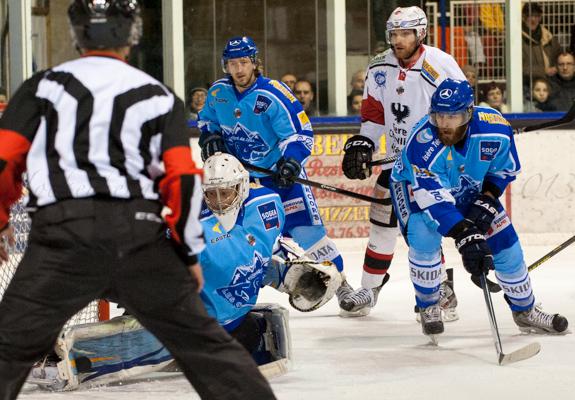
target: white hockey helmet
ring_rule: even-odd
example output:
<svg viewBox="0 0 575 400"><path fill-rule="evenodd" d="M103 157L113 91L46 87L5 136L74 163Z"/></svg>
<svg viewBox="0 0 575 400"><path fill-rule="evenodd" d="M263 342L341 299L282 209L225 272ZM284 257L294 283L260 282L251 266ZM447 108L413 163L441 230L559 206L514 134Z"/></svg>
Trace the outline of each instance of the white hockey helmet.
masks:
<svg viewBox="0 0 575 400"><path fill-rule="evenodd" d="M218 152L206 159L204 166L204 174L202 188L204 195L204 199L208 208L212 211L225 230L230 231L234 226L236 222L238 214L243 203L249 194L249 173L238 160L233 155Z"/></svg>
<svg viewBox="0 0 575 400"><path fill-rule="evenodd" d="M414 29L420 45L422 43L427 33L427 18L425 12L420 8L416 6L412 6L410 7L397 7L388 18L386 26L386 39L388 44L391 44L391 32L395 30Z"/></svg>

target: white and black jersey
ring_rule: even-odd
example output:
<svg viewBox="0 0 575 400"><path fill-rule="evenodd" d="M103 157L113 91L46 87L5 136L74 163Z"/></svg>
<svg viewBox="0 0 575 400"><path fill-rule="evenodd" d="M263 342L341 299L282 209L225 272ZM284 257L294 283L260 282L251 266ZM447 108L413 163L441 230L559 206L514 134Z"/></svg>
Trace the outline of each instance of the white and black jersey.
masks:
<svg viewBox="0 0 575 400"><path fill-rule="evenodd" d="M161 195L164 203L172 209L181 238L195 237L202 233L198 222L191 226L180 218L188 219L191 208L198 208L193 220L197 219L201 202L198 171L191 159L188 130L185 121L183 103L165 86L145 73L114 57L99 55L89 55L36 74L22 85L11 100L0 124L0 169L0 189L4 190L7 177L18 173L20 157L25 157L29 193L28 206L32 208L45 206L62 200L93 197L103 198L159 200ZM8 201L1 201L2 208L6 209ZM0 214L0 227L4 225Z"/></svg>
<svg viewBox="0 0 575 400"><path fill-rule="evenodd" d="M368 137L379 147L381 135L385 135L386 154L392 155L398 153L405 145L408 136L417 122L427 115L430 105L431 97L440 83L447 78L466 80L465 76L452 56L434 47L421 45L419 49L419 57L411 66L402 67L391 48L373 58L368 67L361 111L362 119L360 134Z"/></svg>

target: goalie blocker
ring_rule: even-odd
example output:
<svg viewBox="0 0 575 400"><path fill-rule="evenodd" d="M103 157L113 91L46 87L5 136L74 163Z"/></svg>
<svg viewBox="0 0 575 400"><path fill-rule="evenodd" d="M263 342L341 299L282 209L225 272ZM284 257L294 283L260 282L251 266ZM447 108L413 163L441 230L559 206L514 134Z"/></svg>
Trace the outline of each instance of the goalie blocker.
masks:
<svg viewBox="0 0 575 400"><path fill-rule="evenodd" d="M165 347L132 316L120 316L107 321L74 326L64 331L58 340L55 349L59 362L42 362L32 369L27 382L49 390L72 390L144 378L153 373L154 378L170 377L179 372L177 365ZM285 374L291 366L292 356L288 317L288 310L276 304L257 304L238 328L230 333L252 354L264 376L268 379Z"/></svg>

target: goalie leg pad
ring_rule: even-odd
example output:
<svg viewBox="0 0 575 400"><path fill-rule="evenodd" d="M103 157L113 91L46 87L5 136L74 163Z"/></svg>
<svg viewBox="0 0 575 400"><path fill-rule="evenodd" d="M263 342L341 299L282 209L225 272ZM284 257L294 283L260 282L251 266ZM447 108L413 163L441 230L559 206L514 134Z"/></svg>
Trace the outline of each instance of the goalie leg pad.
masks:
<svg viewBox="0 0 575 400"><path fill-rule="evenodd" d="M262 339L258 348L252 354L254 358L259 365L266 364L258 361L263 360L269 360L266 362L274 362L280 360L286 360L288 365L291 364L292 356L292 352L291 337L289 327L289 311L280 305L268 303L260 303L255 305L250 314L255 314L259 318L263 319L265 329L262 334Z"/></svg>
<svg viewBox="0 0 575 400"><path fill-rule="evenodd" d="M172 361L173 357L161 343L149 332L142 327L133 316L120 316L105 322L86 324L75 326L63 332L57 343L55 350L62 361L58 363L60 378L66 381L65 390L71 390L80 387L87 387L125 380L140 375L160 370Z"/></svg>

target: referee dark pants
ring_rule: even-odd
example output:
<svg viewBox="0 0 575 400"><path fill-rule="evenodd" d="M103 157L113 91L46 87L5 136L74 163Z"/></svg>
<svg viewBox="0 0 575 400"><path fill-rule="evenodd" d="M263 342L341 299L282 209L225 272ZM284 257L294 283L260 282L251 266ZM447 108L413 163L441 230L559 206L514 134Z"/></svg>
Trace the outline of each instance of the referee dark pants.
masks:
<svg viewBox="0 0 575 400"><path fill-rule="evenodd" d="M122 200L80 199L63 201L42 208L32 215L32 226L27 250L0 304L0 400L15 399L33 364L51 350L65 322L95 298L111 298L119 302L167 347L186 376L203 399L275 399L268 383L260 373L250 355L207 314L196 290L196 285L183 261L179 258L171 242L165 238L165 226L159 218L160 203L143 200Z"/></svg>

